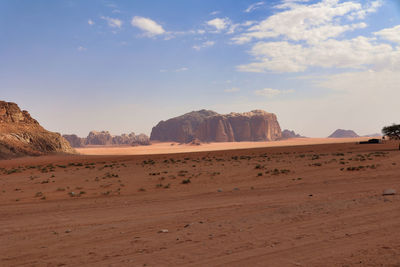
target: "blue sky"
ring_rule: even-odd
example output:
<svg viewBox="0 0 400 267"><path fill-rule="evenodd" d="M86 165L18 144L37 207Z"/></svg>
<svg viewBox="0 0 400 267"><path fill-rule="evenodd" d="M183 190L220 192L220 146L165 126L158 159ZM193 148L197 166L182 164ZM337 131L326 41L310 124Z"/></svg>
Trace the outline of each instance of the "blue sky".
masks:
<svg viewBox="0 0 400 267"><path fill-rule="evenodd" d="M337 128L353 129L360 134L378 133L382 126L400 121L400 1L389 0L353 1L323 0L241 1L229 0L209 1L205 0L155 1L81 1L1 0L0 6L0 99L18 103L22 109L26 109L49 130L86 136L90 130L108 130L113 134L130 132L150 134L151 128L159 121L194 110L211 109L221 113L240 112L261 109L277 114L281 126L311 137L327 136Z"/></svg>

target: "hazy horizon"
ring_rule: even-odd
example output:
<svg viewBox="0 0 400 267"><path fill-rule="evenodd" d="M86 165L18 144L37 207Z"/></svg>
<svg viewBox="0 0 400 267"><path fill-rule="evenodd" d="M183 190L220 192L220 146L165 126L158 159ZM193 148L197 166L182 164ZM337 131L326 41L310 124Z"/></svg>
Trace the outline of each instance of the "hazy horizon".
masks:
<svg viewBox="0 0 400 267"><path fill-rule="evenodd" d="M65 134L75 134L84 137L92 130L106 130L115 135L132 132L150 134L151 128L159 122L194 110L207 109L220 113L241 112L260 109L276 114L282 129L288 129L309 137L326 137L338 128L354 130L359 135L379 133L383 126L399 122L400 76L400 3L394 0L348 1L327 0L237 1L232 0L210 1L43 1L5 0L0 2L0 84L1 100L17 103L21 109L25 109L47 129Z"/></svg>

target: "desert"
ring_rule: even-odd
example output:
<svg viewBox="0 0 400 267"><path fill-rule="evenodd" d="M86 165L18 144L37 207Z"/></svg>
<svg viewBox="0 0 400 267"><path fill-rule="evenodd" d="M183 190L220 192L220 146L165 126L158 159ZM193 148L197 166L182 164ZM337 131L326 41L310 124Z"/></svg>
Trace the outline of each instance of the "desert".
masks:
<svg viewBox="0 0 400 267"><path fill-rule="evenodd" d="M321 140L314 144L242 148L208 151L188 151L199 148L191 146L184 152L132 155L55 155L12 159L0 161L1 207L0 265L7 266L214 266L363 266L395 266L399 264L400 240L398 232L400 199L398 195L382 196L384 189L398 190L398 167L400 155L393 141L380 144L361 145L356 142L323 144Z"/></svg>
<svg viewBox="0 0 400 267"><path fill-rule="evenodd" d="M77 0L0 0L0 267L106 266L149 267L167 266L292 267L400 267L400 89L400 1L380 0L223 0L179 1L152 0L142 1L120 0L83 1Z"/></svg>

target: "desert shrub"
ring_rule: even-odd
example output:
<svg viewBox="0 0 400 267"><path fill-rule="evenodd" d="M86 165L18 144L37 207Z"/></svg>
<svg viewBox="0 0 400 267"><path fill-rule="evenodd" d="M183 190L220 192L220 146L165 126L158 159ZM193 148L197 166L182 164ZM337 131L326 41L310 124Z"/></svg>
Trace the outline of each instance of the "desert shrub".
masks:
<svg viewBox="0 0 400 267"><path fill-rule="evenodd" d="M189 178L187 179L182 180L182 184L187 184L191 183L191 180Z"/></svg>

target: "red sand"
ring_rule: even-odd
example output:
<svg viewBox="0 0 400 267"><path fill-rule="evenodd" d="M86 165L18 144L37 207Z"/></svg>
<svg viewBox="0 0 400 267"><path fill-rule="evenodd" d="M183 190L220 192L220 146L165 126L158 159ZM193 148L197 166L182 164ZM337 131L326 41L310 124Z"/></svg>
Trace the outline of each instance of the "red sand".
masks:
<svg viewBox="0 0 400 267"><path fill-rule="evenodd" d="M382 196L382 191L388 187L400 191L399 180L400 153L396 143L361 145L353 143L345 143L254 148L235 150L150 155L64 156L51 156L0 161L0 255L0 266L221 266L400 266L400 195ZM169 232L159 233L163 228Z"/></svg>

